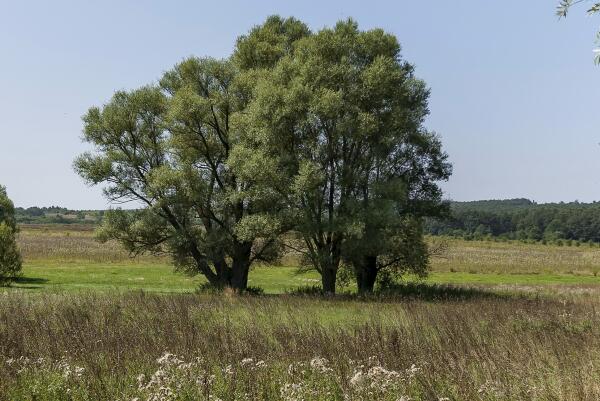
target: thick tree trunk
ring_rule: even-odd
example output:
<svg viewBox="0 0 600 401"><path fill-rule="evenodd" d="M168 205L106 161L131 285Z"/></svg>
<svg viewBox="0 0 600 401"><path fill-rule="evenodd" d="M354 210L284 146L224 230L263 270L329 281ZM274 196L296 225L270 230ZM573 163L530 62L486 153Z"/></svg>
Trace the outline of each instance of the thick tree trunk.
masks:
<svg viewBox="0 0 600 401"><path fill-rule="evenodd" d="M234 289L238 291L244 290L247 288L252 244L247 242L243 243L239 243L234 245L234 253L231 268L231 279L229 285Z"/></svg>
<svg viewBox="0 0 600 401"><path fill-rule="evenodd" d="M214 285L219 288L223 288L230 285L231 277L231 270L228 265L224 257L221 257L213 261L213 264L217 273L217 281Z"/></svg>
<svg viewBox="0 0 600 401"><path fill-rule="evenodd" d="M335 294L336 288L336 284L337 268L330 266L324 266L321 273L322 281L322 287L324 294L331 295Z"/></svg>
<svg viewBox="0 0 600 401"><path fill-rule="evenodd" d="M194 259L196 263L197 268L200 273L203 274L212 286L219 287L222 282L222 277L219 276L212 271L205 257L200 254L197 250L193 249L191 252Z"/></svg>
<svg viewBox="0 0 600 401"><path fill-rule="evenodd" d="M336 291L336 282L341 256L339 244L341 242L337 239L334 239L319 250L319 255L325 255L321 260L320 270L321 274L323 292L328 295L333 295Z"/></svg>
<svg viewBox="0 0 600 401"><path fill-rule="evenodd" d="M373 293L374 287L378 272L377 265L377 256L364 256L361 262L355 266L355 271L358 290L358 294L364 294Z"/></svg>

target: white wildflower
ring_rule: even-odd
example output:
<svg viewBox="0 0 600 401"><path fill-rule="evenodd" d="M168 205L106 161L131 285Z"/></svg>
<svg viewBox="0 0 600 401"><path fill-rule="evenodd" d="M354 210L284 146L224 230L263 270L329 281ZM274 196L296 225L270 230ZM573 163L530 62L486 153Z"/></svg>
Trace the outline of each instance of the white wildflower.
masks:
<svg viewBox="0 0 600 401"><path fill-rule="evenodd" d="M167 366L173 366L182 364L184 361L180 359L175 355L168 352L165 352L161 357L157 359L157 361L160 365Z"/></svg>
<svg viewBox="0 0 600 401"><path fill-rule="evenodd" d="M79 378L84 374L85 370L83 367L75 366L74 371L74 373L75 377Z"/></svg>
<svg viewBox="0 0 600 401"><path fill-rule="evenodd" d="M223 369L223 373L229 375L233 375L234 371L233 372L233 368L231 364L229 364Z"/></svg>
<svg viewBox="0 0 600 401"><path fill-rule="evenodd" d="M356 371L350 381L351 386L356 387L362 387L366 381L366 377L363 372L359 370L360 371Z"/></svg>
<svg viewBox="0 0 600 401"><path fill-rule="evenodd" d="M332 371L332 369L331 368L327 366L329 362L326 358L314 357L310 362L310 366L312 370L321 373L327 373Z"/></svg>
<svg viewBox="0 0 600 401"><path fill-rule="evenodd" d="M372 356L368 358L368 365L373 366L381 365L378 357L376 356Z"/></svg>
<svg viewBox="0 0 600 401"><path fill-rule="evenodd" d="M244 358L240 363L240 365L244 367L250 365L254 363L253 359L251 358Z"/></svg>

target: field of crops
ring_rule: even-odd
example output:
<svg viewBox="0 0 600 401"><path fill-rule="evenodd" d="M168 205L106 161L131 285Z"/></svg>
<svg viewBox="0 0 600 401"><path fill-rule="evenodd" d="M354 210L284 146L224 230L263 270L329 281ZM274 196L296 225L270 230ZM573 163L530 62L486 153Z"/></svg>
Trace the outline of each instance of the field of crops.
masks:
<svg viewBox="0 0 600 401"><path fill-rule="evenodd" d="M97 244L91 231L42 226L22 229L19 240L25 261L23 277L11 288L0 291L0 400L448 400L600 400L600 284L600 248L586 246L573 247L518 243L480 242L444 239L443 251L432 260L432 275L421 284L409 277L398 289L368 298L357 298L349 287L346 294L331 298L285 292L294 288L318 284L318 276L312 272L298 273L289 257L282 266L260 266L251 271L251 285L264 288L267 296L198 293L194 291L203 280L173 272L167 259L144 256L133 260L115 244ZM439 245L440 238L429 239Z"/></svg>

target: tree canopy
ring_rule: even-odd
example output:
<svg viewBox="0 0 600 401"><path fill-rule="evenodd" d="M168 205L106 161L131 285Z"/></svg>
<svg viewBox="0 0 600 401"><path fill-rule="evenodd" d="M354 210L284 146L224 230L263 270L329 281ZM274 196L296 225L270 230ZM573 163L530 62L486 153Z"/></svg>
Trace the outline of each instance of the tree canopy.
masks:
<svg viewBox="0 0 600 401"><path fill-rule="evenodd" d="M107 212L99 235L102 240L118 239L133 253L150 252L171 254L178 269L191 273L202 273L213 286L242 289L246 288L250 265L257 260L268 260L276 256L279 248L278 237L285 225L278 216L277 199L266 196L249 200L247 193L252 192L252 184L229 167L228 158L236 143L236 135L232 132L231 123L237 113L243 111L251 97L251 75L275 62L289 48L286 44L308 29L296 20L273 17L238 40L236 54L229 60L191 57L164 74L158 86L148 86L129 92L117 92L109 103L100 108L92 107L84 117L84 140L94 145L96 152L83 154L75 163L76 171L90 184L108 183L104 193L113 202L135 201L145 206L132 214L118 209Z"/></svg>
<svg viewBox="0 0 600 401"><path fill-rule="evenodd" d="M380 268L425 270L428 256L422 240L422 217L441 213L443 206L437 181L447 179L451 170L437 136L423 128L429 92L422 80L415 78L413 66L402 60L398 39L380 29L361 31L352 19L313 33L299 20L274 16L239 38L231 58L224 60L191 57L164 74L159 83L128 92L119 92L103 107L92 107L84 117L84 139L96 149L79 157L74 164L79 174L90 184L106 183L105 195L113 202L134 201L144 206L133 213L115 209L105 214L100 238L120 240L132 253L151 252L171 254L178 269L204 275L212 285L245 289L252 262L276 258L285 244L283 233L297 234L304 242L301 247L308 263L322 274L324 291L334 292L337 270L342 262L353 266L358 278L366 268L374 276L365 289L370 290Z"/></svg>
<svg viewBox="0 0 600 401"><path fill-rule="evenodd" d="M254 98L240 124L243 141L234 151L232 161L238 170L264 175L261 184L287 201L296 218L295 229L304 240L307 260L321 275L324 292L335 292L336 275L342 260L352 264L359 279L359 289L363 289L360 278L365 270L371 273L363 288L371 291L378 269L392 266L410 266L423 272L426 261L420 226L421 216L438 214L441 209L441 191L435 182L449 178L450 168L437 136L425 130L422 124L428 112L427 101L429 93L423 82L414 76L412 65L401 60L400 47L395 37L380 30L360 31L354 21L346 20L295 42L294 51L287 55L257 83ZM274 167L257 171L247 167L260 162ZM417 263L406 263L413 254L423 255Z"/></svg>

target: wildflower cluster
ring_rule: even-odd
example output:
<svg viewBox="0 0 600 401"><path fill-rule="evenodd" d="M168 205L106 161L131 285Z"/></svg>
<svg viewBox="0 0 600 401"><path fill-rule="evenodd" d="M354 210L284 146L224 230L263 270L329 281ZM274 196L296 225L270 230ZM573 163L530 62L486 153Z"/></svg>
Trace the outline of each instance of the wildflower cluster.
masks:
<svg viewBox="0 0 600 401"><path fill-rule="evenodd" d="M11 371L20 380L27 384L27 392L32 399L42 398L57 399L62 399L66 397L70 399L76 399L75 394L82 391L85 392L86 384L84 378L86 370L82 367L74 364L65 357L58 360L54 360L43 358L30 358L22 356L17 358L8 358L3 361L0 358L0 364L5 365L0 367Z"/></svg>
<svg viewBox="0 0 600 401"><path fill-rule="evenodd" d="M130 383L120 395L119 401L172 401L187 400L220 401L227 399L238 401L248 401L262 399L289 401L323 401L327 400L350 401L380 400L385 401L411 401L418 392L411 385L422 369L414 365L402 370L389 370L375 358L364 361L346 360L347 364L332 364L328 359L316 356L308 360L293 362L285 365L277 362L247 357L220 367L200 357L185 358L166 352L155 360L156 366L149 373L131 372ZM51 361L41 358L33 360L22 357L7 359L3 362L17 374L24 375L32 371L40 378L36 385L42 392L35 390L30 391L31 395L49 394L45 399L63 399L80 400L79 395L85 394L85 369L69 362L67 358ZM46 374L49 370L54 373L51 382Z"/></svg>
<svg viewBox="0 0 600 401"><path fill-rule="evenodd" d="M81 378L85 372L84 368L70 363L68 359L64 357L57 361L54 361L43 358L32 359L22 356L18 358L9 358L5 360L5 364L14 370L17 374L21 374L39 370L54 372L59 374L65 379L73 379L77 380Z"/></svg>
<svg viewBox="0 0 600 401"><path fill-rule="evenodd" d="M200 358L196 358L190 362L186 362L175 355L167 352L157 359L158 369L147 379L144 374L140 374L137 378L139 394L147 401L167 401L176 399L182 392L188 392L193 389L195 393L199 393L203 395L208 399L215 399L210 392L216 376L204 368L204 361ZM137 401L141 399L137 397L131 401Z"/></svg>
<svg viewBox="0 0 600 401"><path fill-rule="evenodd" d="M297 362L289 364L287 370L287 378L280 383L280 395L282 400L287 401L300 401L314 399L328 399L333 399L333 393L336 392L336 384L334 379L333 370L329 365L329 360L319 357L315 357L307 362Z"/></svg>
<svg viewBox="0 0 600 401"><path fill-rule="evenodd" d="M362 364L355 367L353 374L348 381L353 394L360 394L370 398L376 397L381 397L389 393L400 393L404 390L409 388L411 383L421 369L412 364L408 369L399 372L394 370L389 370L379 364L376 359L370 358L367 365ZM411 399L403 395L400 399L406 401Z"/></svg>

